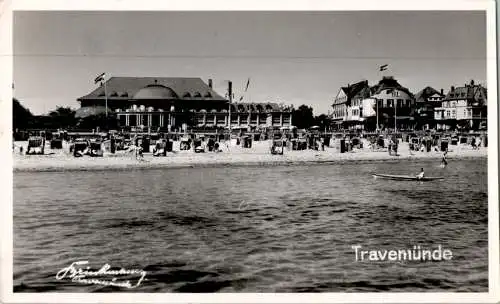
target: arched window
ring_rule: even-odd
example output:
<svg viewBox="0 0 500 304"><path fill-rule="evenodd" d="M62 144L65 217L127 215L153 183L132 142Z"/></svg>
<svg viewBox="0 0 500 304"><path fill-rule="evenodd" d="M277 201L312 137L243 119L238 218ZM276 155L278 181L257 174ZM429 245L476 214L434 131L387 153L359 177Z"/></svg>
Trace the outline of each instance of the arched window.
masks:
<svg viewBox="0 0 500 304"><path fill-rule="evenodd" d="M209 92L208 92L203 96L206 98L212 98L212 94Z"/></svg>
<svg viewBox="0 0 500 304"><path fill-rule="evenodd" d="M197 92L195 93L194 93L193 97L197 98L201 98L201 96L202 98L201 93Z"/></svg>
<svg viewBox="0 0 500 304"><path fill-rule="evenodd" d="M191 94L189 92L185 92L183 95L183 98L191 98Z"/></svg>

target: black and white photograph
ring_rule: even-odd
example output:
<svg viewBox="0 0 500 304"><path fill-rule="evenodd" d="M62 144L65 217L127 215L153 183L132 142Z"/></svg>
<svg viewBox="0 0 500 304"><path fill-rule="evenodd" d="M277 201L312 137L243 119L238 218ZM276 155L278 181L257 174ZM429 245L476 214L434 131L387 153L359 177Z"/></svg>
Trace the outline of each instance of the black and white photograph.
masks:
<svg viewBox="0 0 500 304"><path fill-rule="evenodd" d="M193 295L193 302L219 302L226 294L234 302L278 301L268 296L287 295L286 301L326 301L339 301L335 294L355 295L368 293L367 301L382 301L380 294L396 295L392 302L419 301L426 298L400 296L409 293L450 295L449 301L493 302L498 293L498 193L497 104L495 9L491 1L479 0L438 9L384 5L357 9L264 9L147 9L12 9L12 74L2 106L8 110L2 137L7 144L5 178L9 178L11 207L5 220L11 239L4 240L2 266L8 264L2 297L36 302L60 294L122 295L121 301L152 300L144 294L169 294L165 302ZM263 296L237 298L239 294L259 294Z"/></svg>

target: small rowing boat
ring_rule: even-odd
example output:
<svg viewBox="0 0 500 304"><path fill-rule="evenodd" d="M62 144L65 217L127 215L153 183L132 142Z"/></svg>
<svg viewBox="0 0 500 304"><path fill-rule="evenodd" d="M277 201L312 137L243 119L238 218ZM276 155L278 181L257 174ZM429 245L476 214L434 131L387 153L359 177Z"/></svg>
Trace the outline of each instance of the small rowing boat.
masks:
<svg viewBox="0 0 500 304"><path fill-rule="evenodd" d="M431 181L444 179L444 177L427 177L419 178L415 176L400 175L380 174L373 174L373 177L393 180L410 181Z"/></svg>

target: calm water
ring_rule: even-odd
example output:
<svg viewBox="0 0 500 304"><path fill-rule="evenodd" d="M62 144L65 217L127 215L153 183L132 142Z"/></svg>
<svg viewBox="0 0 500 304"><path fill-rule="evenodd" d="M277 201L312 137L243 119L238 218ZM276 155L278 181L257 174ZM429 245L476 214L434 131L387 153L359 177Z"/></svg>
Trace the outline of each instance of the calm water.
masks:
<svg viewBox="0 0 500 304"><path fill-rule="evenodd" d="M219 292L436 291L488 291L487 199L487 159L452 161L443 170L436 161L367 162L305 166L248 167L86 172L14 173L14 291L19 292L80 292L103 291L168 292ZM56 280L55 275L61 269L79 260L87 260L95 271L106 263L116 267L144 269L147 273L145 281L135 289L73 283L68 279ZM415 245L434 248L439 245L454 252L452 261L402 262L356 261L352 245L375 250L411 248ZM427 176L446 176L444 181L422 183L379 180L371 177L372 172L406 174L418 172L423 165Z"/></svg>

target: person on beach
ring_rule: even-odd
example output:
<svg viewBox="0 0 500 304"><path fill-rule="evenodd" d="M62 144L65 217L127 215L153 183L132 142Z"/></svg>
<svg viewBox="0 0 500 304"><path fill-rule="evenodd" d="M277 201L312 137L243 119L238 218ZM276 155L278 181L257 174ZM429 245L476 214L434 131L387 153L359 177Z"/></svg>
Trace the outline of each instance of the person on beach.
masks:
<svg viewBox="0 0 500 304"><path fill-rule="evenodd" d="M422 167L421 170L419 174L416 175L417 179L421 179L424 178L424 170Z"/></svg>
<svg viewBox="0 0 500 304"><path fill-rule="evenodd" d="M471 143L472 148L474 151L477 147L476 146L476 139L477 138L473 137Z"/></svg>
<svg viewBox="0 0 500 304"><path fill-rule="evenodd" d="M446 159L447 153L447 149L443 154L441 162L441 164L443 167L447 165L447 161Z"/></svg>

